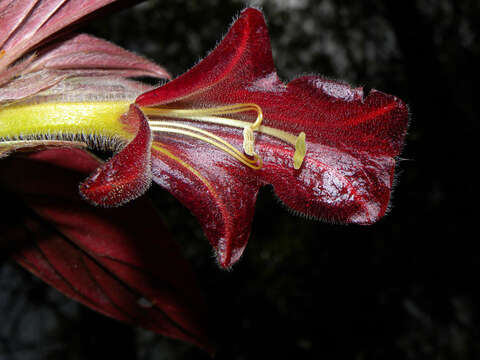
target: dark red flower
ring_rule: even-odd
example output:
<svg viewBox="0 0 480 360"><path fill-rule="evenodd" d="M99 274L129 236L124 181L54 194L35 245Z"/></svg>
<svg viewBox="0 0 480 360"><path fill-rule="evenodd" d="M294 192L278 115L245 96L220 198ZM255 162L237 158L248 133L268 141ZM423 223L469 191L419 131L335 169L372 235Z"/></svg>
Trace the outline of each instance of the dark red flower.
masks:
<svg viewBox="0 0 480 360"><path fill-rule="evenodd" d="M100 136L114 138L111 142L118 146L128 145L84 182L80 188L84 197L96 205L116 206L139 196L148 188L151 179L171 192L197 216L208 238L216 250L221 267L230 267L241 255L249 237L256 195L260 186L272 183L277 195L286 205L297 213L334 222L371 224L384 215L388 207L395 166L395 156L400 153L408 122L407 106L396 97L373 90L366 96L362 89L314 75L300 77L286 85L279 80L274 67L266 24L260 11L250 8L244 11L223 40L206 58L188 72L160 87L141 94L124 117L116 115L108 123L104 115L91 114L90 119L97 115L101 129L92 128L91 124L68 131L97 132ZM70 41L45 54L33 64L62 64L66 49L88 47L85 41L72 45ZM126 110L129 100L115 100L109 109L112 115ZM93 63L77 60L74 66L89 68ZM73 115L75 127L86 121ZM51 116L47 110L35 110L45 118ZM152 67L141 62L142 72Z"/></svg>
<svg viewBox="0 0 480 360"><path fill-rule="evenodd" d="M239 259L248 240L257 192L260 186L271 183L280 200L297 213L334 222L372 224L384 215L388 207L394 174L395 157L400 153L408 123L408 108L399 98L373 90L366 96L362 89L314 75L300 77L287 84L280 82L274 67L266 24L260 11L251 8L244 10L221 43L202 61L186 73L163 86L140 95L135 102L148 115L153 134L152 169L154 181L167 189L192 211L199 220L209 240L216 249L220 265L227 268Z"/></svg>
<svg viewBox="0 0 480 360"><path fill-rule="evenodd" d="M168 77L164 69L103 40L81 35L51 42L52 36L70 23L65 16L71 13L73 21L112 1L92 1L85 11L77 0L39 0L41 4L32 10L24 2L0 1L0 14L12 13L16 16L0 17L0 124L0 157L23 148L79 146L114 150L115 156L95 169L79 186L82 196L93 204L105 207L121 205L143 194L152 180L172 193L197 217L207 237L217 252L219 264L227 269L240 258L249 238L256 197L260 186L271 184L280 200L296 213L333 222L371 224L383 216L388 208L395 167L395 157L400 154L408 123L408 109L400 99L374 90L365 95L362 89L314 75L300 77L286 84L279 80L273 62L266 24L260 11L250 8L243 11L221 43L202 61L186 73L156 89L125 78L140 75ZM79 231L73 217L64 220L63 206L48 206L27 200L27 205L54 227L56 232L45 241L44 258L37 257L36 264L56 263L78 292L68 290L60 280L51 280L48 270L42 273L29 266L41 277L71 296L102 312L122 320L127 320L111 308L80 299L88 285L84 278L94 262L96 278L105 280L105 295L120 286L131 287L138 258L129 258L135 252L131 237L121 244L112 241L98 252L95 245L102 233L97 225L89 238ZM165 333L207 346L197 323L181 306L178 323L188 328L188 334L165 329ZM62 246L72 259L86 264L78 274L70 270L49 242ZM167 308L174 303L167 290L159 296L152 286L136 290L150 302L157 294ZM69 150L63 153L57 149L44 154L56 154L51 164L64 168L60 155L70 158L83 150ZM25 198L25 191L12 181L8 172L0 176L6 184ZM78 205L77 199L70 192L69 196L82 212L81 220L90 216L87 205ZM87 225L99 222L102 209L92 209L95 219L87 221ZM131 308L132 300L127 291L121 292L126 308ZM121 224L116 220L109 231L117 231ZM29 158L44 163L43 154ZM105 252L120 255L110 260ZM10 163L28 165L13 158ZM69 242L59 240L58 231ZM148 239L145 246L155 248ZM111 277L101 278L106 270ZM88 171L94 170L90 161ZM151 328L147 323L135 322Z"/></svg>

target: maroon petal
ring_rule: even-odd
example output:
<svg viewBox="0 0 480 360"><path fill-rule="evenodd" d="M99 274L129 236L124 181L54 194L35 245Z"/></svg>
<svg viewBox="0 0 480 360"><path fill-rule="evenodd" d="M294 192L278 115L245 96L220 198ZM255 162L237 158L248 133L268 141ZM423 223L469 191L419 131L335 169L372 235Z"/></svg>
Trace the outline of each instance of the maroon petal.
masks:
<svg viewBox="0 0 480 360"><path fill-rule="evenodd" d="M218 150L213 150L206 144L199 142L195 143L183 142L181 138L163 138L164 142L154 142L152 146L152 168L154 181L169 191L191 211L200 222L205 234L216 251L219 264L224 268L228 268L240 258L247 243L250 233L256 197L259 185L256 179L251 176L250 169L235 161L228 155Z"/></svg>
<svg viewBox="0 0 480 360"><path fill-rule="evenodd" d="M236 21L220 44L203 60L187 72L163 86L141 95L137 98L136 103L141 106L150 106L159 105L181 101L187 101L188 105L199 106L218 103L228 103L229 93L222 93L222 90L231 89L244 89L245 87L263 84L263 86L275 89L279 86L285 87L277 77L273 61L267 28L262 13L255 9L249 9L245 10Z"/></svg>
<svg viewBox="0 0 480 360"><path fill-rule="evenodd" d="M279 93L268 93L263 96L261 92L256 92L241 90L235 95L243 99L255 99L265 111L265 125L276 127L286 131L296 133L300 130L306 133L309 142L322 144L351 152L366 152L372 154L395 156L401 151L408 122L408 109L404 102L394 96L372 89L369 94L364 94L363 88L356 88L344 83L327 79L321 76L311 75L298 78L288 83L285 90Z"/></svg>
<svg viewBox="0 0 480 360"><path fill-rule="evenodd" d="M306 135L306 155L299 169L294 169L293 158L295 147L259 129L256 135L255 150L263 160L263 169L256 171L238 172L238 166L226 165L228 185L221 186L222 177L209 176L218 194L204 201L186 202L183 198L195 190L195 185L184 184L171 191L196 214L206 230L208 223L205 208L221 208L219 199L228 198L239 204L248 199L256 190L248 192L238 191L236 183L272 184L279 198L289 207L299 213L335 222L370 224L382 217L388 208L395 166L395 157L400 153L408 124L408 110L405 103L393 96L374 90L365 95L362 89L314 75L300 77L286 85L279 81L273 65L267 29L262 13L255 9L246 9L232 27L221 43L202 61L185 74L161 87L140 95L135 102L140 106L147 107L161 106L187 109L206 108L230 104L255 103L263 110L263 126L287 132L296 137L303 131ZM241 129L202 123L201 128L223 138L241 150L243 134ZM172 170L154 160L154 171L166 178L185 176L179 169ZM204 169L205 157L192 153L188 158L189 166L203 175L209 169ZM237 219L237 209L227 208L230 212L227 217L243 229L248 222L241 211ZM219 169L222 161L227 164L225 157L218 157L213 147L198 149L212 154L212 169ZM238 240L224 237L224 231L210 234L210 242L219 249L220 240L233 243ZM182 154L185 143L197 143L186 138L170 149L172 155ZM254 122L257 115L251 112L228 116L241 120ZM187 125L198 126L198 122L182 119ZM160 135L155 138L166 144L166 136ZM171 182L185 183L183 178ZM211 201L218 201L216 206L209 205ZM204 193L198 197L204 199Z"/></svg>
<svg viewBox="0 0 480 360"><path fill-rule="evenodd" d="M346 223L371 224L379 220L387 211L394 175L395 161L392 157L358 152L353 154L319 144L307 143L308 153L300 170L295 170L291 164L294 151L279 142L269 141L266 145L265 141L258 141L258 153L263 155L264 165L258 175L265 183L273 185L276 194L282 202L297 213L336 223Z"/></svg>
<svg viewBox="0 0 480 360"><path fill-rule="evenodd" d="M24 220L24 227L13 229L11 224L2 224L3 233L16 248L13 255L17 261L38 276L67 295L100 312L116 319L138 325L165 335L194 343L210 351L211 347L205 334L205 308L190 268L179 252L175 243L168 237L156 212L146 199L137 200L121 208L107 209L91 207L78 196L77 185L80 178L98 166L98 161L86 152L75 149L54 149L30 154L25 158L10 158L1 161L2 173L0 181L7 189L20 195L24 201L34 212L22 212L15 216Z"/></svg>
<svg viewBox="0 0 480 360"><path fill-rule="evenodd" d="M138 129L136 135L130 143L112 158L101 166L80 185L80 192L86 199L94 204L107 207L118 206L138 197L144 193L149 187L151 183L151 155L150 151L151 139L150 127L146 118L140 109L135 105L131 105L128 113L126 116L126 124Z"/></svg>

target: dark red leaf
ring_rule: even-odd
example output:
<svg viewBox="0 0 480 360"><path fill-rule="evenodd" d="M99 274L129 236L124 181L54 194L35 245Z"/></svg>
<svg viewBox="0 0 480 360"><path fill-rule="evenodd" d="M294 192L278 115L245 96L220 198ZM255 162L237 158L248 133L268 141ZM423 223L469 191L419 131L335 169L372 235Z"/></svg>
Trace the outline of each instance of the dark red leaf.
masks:
<svg viewBox="0 0 480 360"><path fill-rule="evenodd" d="M164 335L192 342L211 352L212 348L205 334L205 308L189 266L163 227L156 211L146 198L139 199L121 208L111 209L95 208L84 202L78 194L78 183L83 176L99 166L99 161L81 149L51 149L18 157L2 160L0 183L9 190L16 193L32 211L17 214L24 220L22 228L12 228L13 224L2 224L2 238L15 245L14 257L17 261L42 279L67 295L100 312L116 319L144 327Z"/></svg>

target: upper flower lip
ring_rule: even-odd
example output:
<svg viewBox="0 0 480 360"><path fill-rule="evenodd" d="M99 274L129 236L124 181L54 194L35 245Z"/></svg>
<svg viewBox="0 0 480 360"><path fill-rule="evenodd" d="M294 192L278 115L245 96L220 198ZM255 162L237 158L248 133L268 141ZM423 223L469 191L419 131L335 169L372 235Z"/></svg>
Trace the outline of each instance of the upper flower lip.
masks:
<svg viewBox="0 0 480 360"><path fill-rule="evenodd" d="M246 86L262 85L271 85L262 89L278 91L277 87L284 88L285 86L278 78L271 53L271 49L268 32L262 13L258 9L248 8L242 12L225 37L209 55L191 69L174 80L158 88L140 95L135 102L141 106L152 106L176 103L188 98L190 104L196 100L198 105L205 104L206 99L211 103L240 103L229 93L221 93L217 91L224 83L229 82L227 89L242 89Z"/></svg>

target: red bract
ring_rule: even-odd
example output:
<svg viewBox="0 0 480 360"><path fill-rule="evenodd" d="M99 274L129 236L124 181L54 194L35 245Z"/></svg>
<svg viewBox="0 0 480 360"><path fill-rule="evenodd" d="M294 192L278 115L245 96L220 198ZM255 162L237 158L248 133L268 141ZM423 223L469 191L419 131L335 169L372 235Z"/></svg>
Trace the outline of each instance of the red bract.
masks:
<svg viewBox="0 0 480 360"><path fill-rule="evenodd" d="M373 90L366 96L361 89L313 75L297 78L286 85L278 79L273 63L266 25L261 13L254 9L246 9L216 49L191 70L161 87L140 95L135 102L152 117L174 118L178 124L189 124L220 137L240 149L245 138L244 131L249 126L222 126L220 120L178 114L167 109L210 109L232 104L256 104L263 114L262 124L256 131L255 152L263 161L262 169L253 169L237 160L228 153L206 142L181 133L155 132L152 150L153 179L171 192L196 215L210 241L217 251L220 264L227 268L240 258L249 236L256 195L261 185L272 184L278 197L289 207L300 214L335 222L371 224L384 215L388 206L394 173L395 157L401 150L408 122L408 111L406 105L396 97ZM240 114L232 112L229 118L253 123L259 115L249 109ZM294 153L302 149L302 132L305 133L306 154L299 164L294 164ZM162 109L158 113L147 108Z"/></svg>

